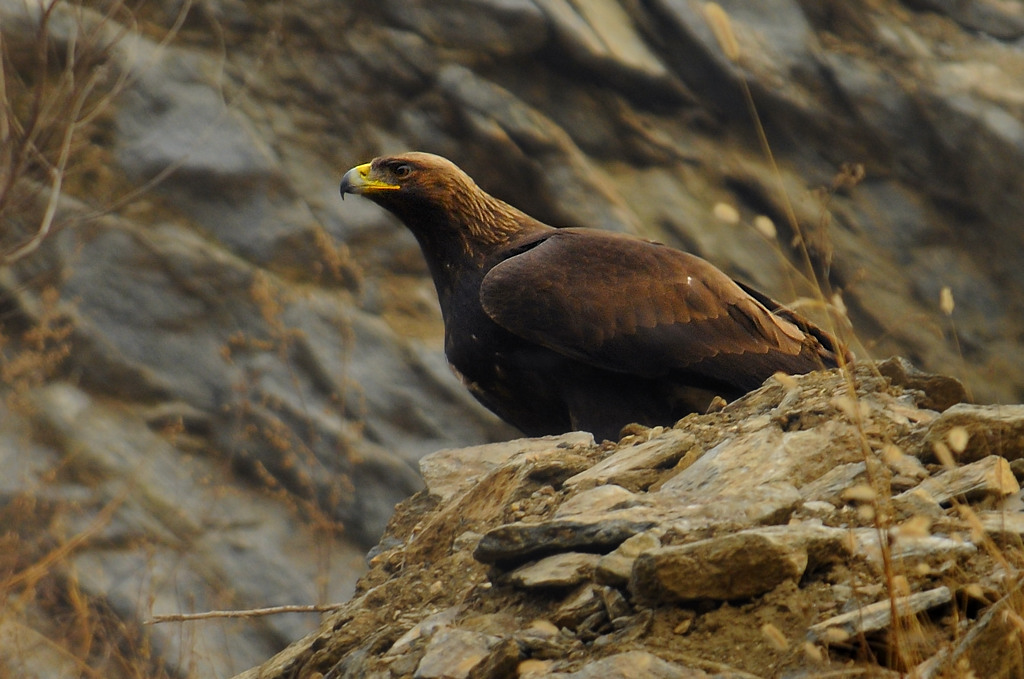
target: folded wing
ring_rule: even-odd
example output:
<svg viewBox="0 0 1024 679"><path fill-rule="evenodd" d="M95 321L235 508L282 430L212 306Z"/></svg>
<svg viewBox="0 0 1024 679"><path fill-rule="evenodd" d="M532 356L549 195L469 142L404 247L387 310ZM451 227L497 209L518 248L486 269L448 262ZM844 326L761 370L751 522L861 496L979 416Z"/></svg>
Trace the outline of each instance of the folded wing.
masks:
<svg viewBox="0 0 1024 679"><path fill-rule="evenodd" d="M495 322L517 335L562 354L608 370L655 378L678 373L694 374L744 390L754 389L777 370L800 374L822 367L824 353L817 339L769 309L722 272L699 257L634 237L582 229L561 229L524 246L489 271L479 292L484 310Z"/></svg>

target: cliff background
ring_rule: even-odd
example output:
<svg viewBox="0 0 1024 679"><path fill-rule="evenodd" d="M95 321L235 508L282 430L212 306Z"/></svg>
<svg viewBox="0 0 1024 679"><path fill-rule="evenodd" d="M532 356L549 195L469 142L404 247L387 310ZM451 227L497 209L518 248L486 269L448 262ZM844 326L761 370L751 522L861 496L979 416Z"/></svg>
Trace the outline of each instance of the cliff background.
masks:
<svg viewBox="0 0 1024 679"><path fill-rule="evenodd" d="M11 675L224 676L251 666L318 625L312 614L140 626L152 615L345 600L396 503L422 486L415 464L426 452L515 437L467 396L445 367L435 296L414 240L395 221L366 201L338 199L342 171L385 152L418 148L451 157L485 189L553 225L590 225L634 232L688 249L787 303L827 316L807 278L808 264L840 300L860 357L906 356L926 370L959 376L978 403L1024 401L1024 227L1024 7L1018 2L723 2L741 49L736 63L721 52L698 2L683 0L399 0L374 2L62 2L0 0L3 71L0 129L0 311L4 400L0 404L1 639L3 660ZM742 85L749 88L778 170L765 157Z"/></svg>

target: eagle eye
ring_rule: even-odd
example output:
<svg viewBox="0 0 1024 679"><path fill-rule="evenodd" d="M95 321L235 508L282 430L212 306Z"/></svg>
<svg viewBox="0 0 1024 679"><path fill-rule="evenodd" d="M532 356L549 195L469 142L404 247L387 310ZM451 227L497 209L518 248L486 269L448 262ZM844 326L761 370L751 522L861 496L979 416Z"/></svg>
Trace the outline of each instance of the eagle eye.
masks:
<svg viewBox="0 0 1024 679"><path fill-rule="evenodd" d="M412 172L412 167L407 164L400 164L393 167L392 171L394 175L398 178L404 178L409 176Z"/></svg>

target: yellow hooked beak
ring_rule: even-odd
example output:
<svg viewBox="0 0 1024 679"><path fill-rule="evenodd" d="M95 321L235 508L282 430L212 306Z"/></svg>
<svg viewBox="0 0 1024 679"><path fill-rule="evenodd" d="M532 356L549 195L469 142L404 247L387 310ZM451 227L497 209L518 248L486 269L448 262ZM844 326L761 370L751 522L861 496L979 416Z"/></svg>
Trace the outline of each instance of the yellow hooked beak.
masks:
<svg viewBox="0 0 1024 679"><path fill-rule="evenodd" d="M366 163L349 169L343 176L340 187L340 192L343 200L346 193L359 194L365 194L380 191L397 190L401 188L399 185L391 184L372 177L372 163Z"/></svg>

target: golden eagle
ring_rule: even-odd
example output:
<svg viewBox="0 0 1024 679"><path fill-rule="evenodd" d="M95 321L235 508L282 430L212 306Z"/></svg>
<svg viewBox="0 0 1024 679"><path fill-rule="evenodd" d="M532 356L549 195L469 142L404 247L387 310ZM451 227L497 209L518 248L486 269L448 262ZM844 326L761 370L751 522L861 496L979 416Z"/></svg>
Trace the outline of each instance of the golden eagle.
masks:
<svg viewBox="0 0 1024 679"><path fill-rule="evenodd" d="M585 430L600 438L616 438L624 424L669 425L690 412L705 411L715 394L731 400L753 390L776 371L797 374L835 366L850 355L832 336L763 294L737 282L698 256L640 238L593 229L550 227L480 189L470 177L450 161L435 155L417 152L379 158L349 170L341 180L341 193L360 194L396 215L417 238L435 283L445 327L445 352L450 365L480 402L529 436Z"/></svg>

